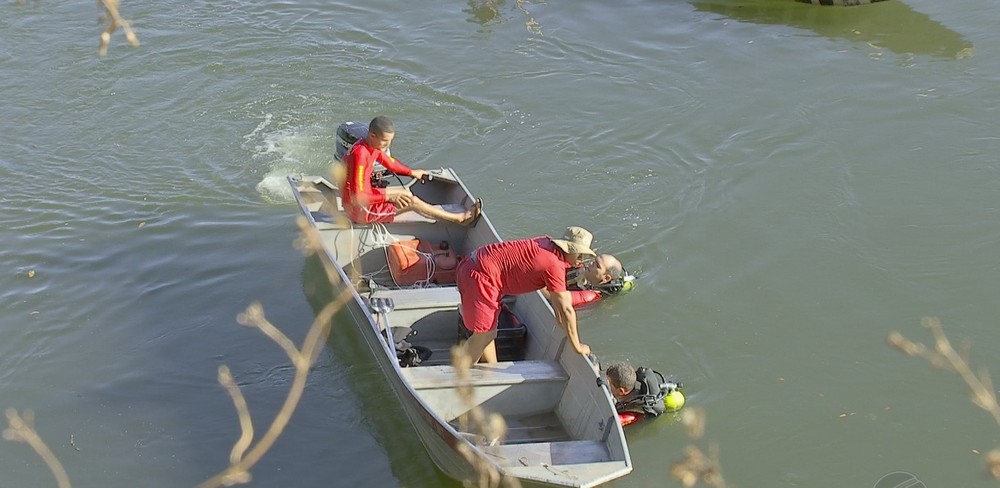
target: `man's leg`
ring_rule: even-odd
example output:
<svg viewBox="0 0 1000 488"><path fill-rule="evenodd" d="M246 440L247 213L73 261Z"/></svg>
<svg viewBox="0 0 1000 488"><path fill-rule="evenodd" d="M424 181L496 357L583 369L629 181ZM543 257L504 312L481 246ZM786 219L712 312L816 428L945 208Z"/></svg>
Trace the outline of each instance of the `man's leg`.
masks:
<svg viewBox="0 0 1000 488"><path fill-rule="evenodd" d="M455 213L444 210L440 205L432 205L420 199L407 190L400 188L387 188L387 195L406 194L410 199L410 206L397 206L397 214L407 211L413 211L427 218L461 224L471 220L477 216L481 211L481 207L478 203L471 208L461 213Z"/></svg>
<svg viewBox="0 0 1000 488"><path fill-rule="evenodd" d="M487 363L497 363L497 358L494 341L497 335L497 328L491 330L483 333L473 333L465 344L465 351L472 360L473 364L477 363L481 357Z"/></svg>
<svg viewBox="0 0 1000 488"><path fill-rule="evenodd" d="M479 270L476 262L469 258L462 258L456 271L456 282L461 298L460 311L464 327L471 335L462 347L474 365L482 358L488 363L497 363L497 356L494 340L497 335L497 327L500 310L500 296L499 291L489 278Z"/></svg>
<svg viewBox="0 0 1000 488"><path fill-rule="evenodd" d="M396 206L390 202L378 202L362 209L365 214L363 218L359 223L372 223L376 222L383 223L388 223L393 222L397 212Z"/></svg>
<svg viewBox="0 0 1000 488"><path fill-rule="evenodd" d="M413 196L409 209L414 211L421 215L430 218L454 223L461 224L472 219L476 216L476 211L472 209L459 213L453 213L445 210L441 207L437 205L431 205L415 196Z"/></svg>

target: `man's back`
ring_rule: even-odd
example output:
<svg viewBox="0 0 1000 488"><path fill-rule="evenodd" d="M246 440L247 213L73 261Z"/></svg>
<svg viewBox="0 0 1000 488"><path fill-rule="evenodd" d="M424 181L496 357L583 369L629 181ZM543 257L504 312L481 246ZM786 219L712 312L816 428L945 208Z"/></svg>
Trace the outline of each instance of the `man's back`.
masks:
<svg viewBox="0 0 1000 488"><path fill-rule="evenodd" d="M476 260L481 270L489 276L495 285L499 287L503 295L514 295L532 292L544 288L554 292L566 291L566 270L569 266L562 258L552 242L547 236L538 237L490 244L479 249L476 254Z"/></svg>

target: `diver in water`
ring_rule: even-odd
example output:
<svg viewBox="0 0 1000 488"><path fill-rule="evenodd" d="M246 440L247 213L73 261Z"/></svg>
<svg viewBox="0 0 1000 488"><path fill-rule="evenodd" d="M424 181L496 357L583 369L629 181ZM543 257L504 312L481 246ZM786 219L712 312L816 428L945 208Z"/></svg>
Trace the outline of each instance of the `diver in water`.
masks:
<svg viewBox="0 0 1000 488"><path fill-rule="evenodd" d="M619 419L623 426L646 417L656 417L668 411L674 411L679 409L683 406L685 401L683 395L680 391L681 385L665 379L662 374L651 369L643 367L636 369L627 363L622 362L610 365L605 372L608 380L608 385L616 401L615 406L619 414Z"/></svg>
<svg viewBox="0 0 1000 488"><path fill-rule="evenodd" d="M571 293L574 307L587 305L609 296L615 296L631 290L635 283L635 277L628 273L618 259L611 255L602 254L586 264L567 271L567 287Z"/></svg>

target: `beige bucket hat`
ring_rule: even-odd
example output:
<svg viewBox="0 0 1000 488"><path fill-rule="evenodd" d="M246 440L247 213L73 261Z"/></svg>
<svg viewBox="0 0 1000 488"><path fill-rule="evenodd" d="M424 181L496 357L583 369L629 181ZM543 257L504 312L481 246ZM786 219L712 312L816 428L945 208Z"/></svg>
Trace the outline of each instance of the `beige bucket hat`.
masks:
<svg viewBox="0 0 1000 488"><path fill-rule="evenodd" d="M562 250L567 253L587 254L592 256L597 254L589 248L593 239L593 235L584 228L576 226L569 226L566 230L562 239L551 238L552 242Z"/></svg>

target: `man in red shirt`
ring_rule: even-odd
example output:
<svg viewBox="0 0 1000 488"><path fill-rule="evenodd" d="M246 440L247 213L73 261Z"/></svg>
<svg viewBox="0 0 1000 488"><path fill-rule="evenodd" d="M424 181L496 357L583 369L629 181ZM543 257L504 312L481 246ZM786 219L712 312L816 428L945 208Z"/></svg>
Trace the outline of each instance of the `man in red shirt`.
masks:
<svg viewBox="0 0 1000 488"><path fill-rule="evenodd" d="M545 289L553 307L559 326L565 331L572 346L577 353L588 356L591 351L588 345L580 343L571 295L566 286L567 269L580 265L582 255L596 255L590 248L593 237L591 233L580 227L568 227L562 240L546 236L488 244L474 251L457 267L457 284L461 299L462 324L472 333L465 346L466 352L475 363L481 358L488 363L497 363L496 349L493 341L497 334L497 322L503 296L529 293Z"/></svg>
<svg viewBox="0 0 1000 488"><path fill-rule="evenodd" d="M341 196L345 210L349 218L355 223L392 222L396 215L408 211L412 211L429 218L461 224L472 224L481 212L482 202L478 199L472 207L461 213L448 212L439 206L429 204L415 196L407 189L398 187L390 188L373 188L371 182L375 162L380 163L391 172L400 175L423 179L428 174L422 170L410 168L386 153L394 137L394 125L388 117L378 115L370 122L368 134L364 139L357 141L343 158L347 171L347 175Z"/></svg>

